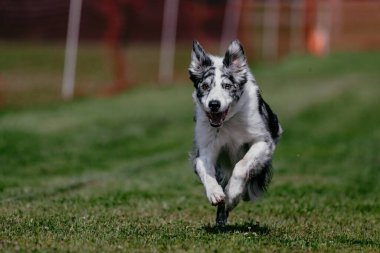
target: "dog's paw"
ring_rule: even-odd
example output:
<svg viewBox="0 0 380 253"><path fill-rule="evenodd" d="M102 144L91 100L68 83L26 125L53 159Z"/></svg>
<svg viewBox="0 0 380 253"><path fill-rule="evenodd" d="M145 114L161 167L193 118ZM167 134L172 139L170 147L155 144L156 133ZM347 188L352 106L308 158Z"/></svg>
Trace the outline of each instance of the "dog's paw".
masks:
<svg viewBox="0 0 380 253"><path fill-rule="evenodd" d="M220 185L215 185L212 187L206 192L207 196L208 199L211 204L215 206L223 202L224 202L225 198L225 194L224 194L223 190Z"/></svg>
<svg viewBox="0 0 380 253"><path fill-rule="evenodd" d="M227 211L230 211L237 206L240 201L242 197L241 197L242 195L241 194L233 197L228 196L226 199L226 207Z"/></svg>
<svg viewBox="0 0 380 253"><path fill-rule="evenodd" d="M226 201L226 206L228 211L232 210L238 204L242 198L242 194L244 189L244 182L243 182L239 180L233 180L232 177L229 183L226 188L226 196L227 194Z"/></svg>

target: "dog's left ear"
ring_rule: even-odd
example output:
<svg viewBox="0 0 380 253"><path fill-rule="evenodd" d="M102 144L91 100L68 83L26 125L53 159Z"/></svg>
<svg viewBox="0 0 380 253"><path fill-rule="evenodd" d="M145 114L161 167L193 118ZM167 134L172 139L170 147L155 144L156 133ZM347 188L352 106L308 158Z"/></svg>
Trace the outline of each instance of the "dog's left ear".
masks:
<svg viewBox="0 0 380 253"><path fill-rule="evenodd" d="M238 40L234 40L229 46L225 54L223 61L223 65L228 68L232 68L238 70L245 67L247 64L246 57L242 46Z"/></svg>

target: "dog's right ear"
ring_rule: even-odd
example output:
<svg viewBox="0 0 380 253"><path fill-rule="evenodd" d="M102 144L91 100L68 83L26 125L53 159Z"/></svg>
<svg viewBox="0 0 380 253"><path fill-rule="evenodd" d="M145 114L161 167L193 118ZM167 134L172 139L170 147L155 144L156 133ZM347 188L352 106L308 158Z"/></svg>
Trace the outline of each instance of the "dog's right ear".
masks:
<svg viewBox="0 0 380 253"><path fill-rule="evenodd" d="M209 57L207 55L205 51L202 47L198 41L194 40L193 43L192 48L192 52L191 57L192 63L196 63L197 64L206 66L211 65L211 61Z"/></svg>
<svg viewBox="0 0 380 253"><path fill-rule="evenodd" d="M202 47L198 41L194 40L192 45L191 62L189 68L190 79L196 84L198 82L202 75L205 68L211 66L212 62L210 58Z"/></svg>

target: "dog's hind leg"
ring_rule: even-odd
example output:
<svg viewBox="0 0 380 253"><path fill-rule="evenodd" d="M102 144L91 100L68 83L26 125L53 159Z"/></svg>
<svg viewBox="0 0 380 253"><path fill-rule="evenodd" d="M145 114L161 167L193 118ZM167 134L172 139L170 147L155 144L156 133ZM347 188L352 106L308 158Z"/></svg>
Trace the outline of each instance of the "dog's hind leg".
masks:
<svg viewBox="0 0 380 253"><path fill-rule="evenodd" d="M225 226L227 222L228 214L229 214L227 210L224 202L219 204L218 204L217 208L216 219L216 225L219 227L223 227Z"/></svg>

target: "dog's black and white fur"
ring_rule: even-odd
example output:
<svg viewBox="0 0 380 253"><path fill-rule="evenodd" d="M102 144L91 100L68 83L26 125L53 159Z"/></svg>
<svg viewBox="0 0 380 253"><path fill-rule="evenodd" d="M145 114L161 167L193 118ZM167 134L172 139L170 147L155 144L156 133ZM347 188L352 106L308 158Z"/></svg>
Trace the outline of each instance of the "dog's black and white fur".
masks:
<svg viewBox="0 0 380 253"><path fill-rule="evenodd" d="M229 46L223 58L207 54L198 42L194 40L189 71L190 76L195 88L193 99L196 107L195 117L196 121L194 143L194 147L191 157L194 169L204 186L207 197L211 204L218 206L216 220L217 225L225 225L229 212L242 200L254 200L264 192L271 180L271 162L274 151L281 134L282 130L277 118L269 106L263 99L255 80L248 67L244 51L239 41L235 40Z"/></svg>

